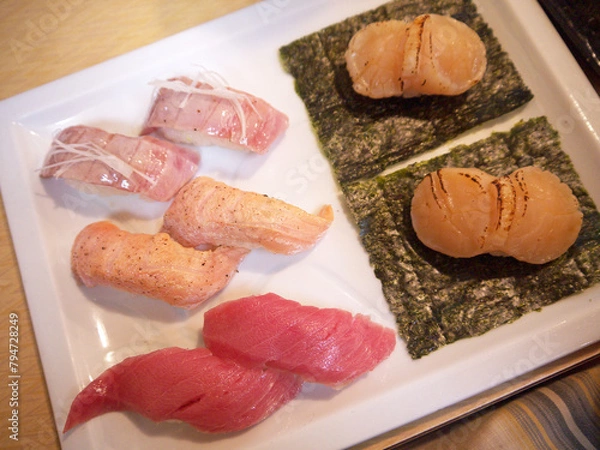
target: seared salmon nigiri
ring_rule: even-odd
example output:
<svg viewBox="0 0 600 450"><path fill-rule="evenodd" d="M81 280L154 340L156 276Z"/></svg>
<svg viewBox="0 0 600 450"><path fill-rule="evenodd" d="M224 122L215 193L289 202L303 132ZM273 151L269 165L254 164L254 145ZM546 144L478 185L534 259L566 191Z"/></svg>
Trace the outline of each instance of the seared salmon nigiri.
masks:
<svg viewBox="0 0 600 450"><path fill-rule="evenodd" d="M328 229L333 219L333 212L331 206L325 205L318 214L314 215L281 200L257 193L240 190L208 177L197 177L181 189L164 215L163 230L183 245L194 247L204 244L217 245L231 245L237 247L253 248L262 247L274 253L292 254L312 248Z"/></svg>
<svg viewBox="0 0 600 450"><path fill-rule="evenodd" d="M184 308L194 308L223 289L230 281L243 258L248 253L247 249L225 246L206 251L202 251L182 246L165 233L159 233L155 235L129 233L106 221L91 223L81 231L76 238L72 248L71 261L73 274L87 287L104 285L162 300L172 305Z"/></svg>
<svg viewBox="0 0 600 450"><path fill-rule="evenodd" d="M373 98L380 98L396 96L411 97L423 95L458 95L468 90L482 79L487 66L486 49L478 34L466 24L448 16L433 14L422 14L411 23L395 20L372 23L360 30L352 37L345 55L347 68L353 82L356 93Z"/></svg>
<svg viewBox="0 0 600 450"><path fill-rule="evenodd" d="M582 225L582 216L577 199L568 186L552 173L533 166L529 166L517 170L511 174L496 178L476 168L446 168L427 175L415 189L411 210L412 223L419 239L430 248L453 257L470 257L485 253L501 256L511 256L519 260L534 264L541 264L554 260L564 253L575 243Z"/></svg>

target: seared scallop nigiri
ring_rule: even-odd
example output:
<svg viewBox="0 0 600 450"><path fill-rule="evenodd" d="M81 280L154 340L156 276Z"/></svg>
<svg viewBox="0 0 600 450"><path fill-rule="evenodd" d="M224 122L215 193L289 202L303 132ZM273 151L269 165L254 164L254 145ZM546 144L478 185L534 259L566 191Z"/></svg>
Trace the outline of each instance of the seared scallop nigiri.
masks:
<svg viewBox="0 0 600 450"><path fill-rule="evenodd" d="M552 173L531 166L516 170L512 174L496 178L476 168L447 168L428 174L415 189L411 207L411 215L413 226L418 237L426 246L452 257L471 257L486 253L501 256L511 256L519 260L534 264L542 264L558 258L570 248L576 240L582 225L582 214L577 200L568 186Z"/></svg>
<svg viewBox="0 0 600 450"><path fill-rule="evenodd" d="M446 168L427 175L417 187L413 196L411 213L413 226L420 240L430 248L453 257L471 257L485 252L486 240L489 233L489 225L495 206L491 201L489 188L495 177L475 168L470 169Z"/></svg>
<svg viewBox="0 0 600 450"><path fill-rule="evenodd" d="M360 94L373 98L380 98L396 96L411 97L422 95L460 95L480 81L485 73L487 62L485 46L476 32L465 24L451 17L434 14L419 15L412 23L394 20L372 23L356 33L351 40L345 55L347 68L353 82L354 89Z"/></svg>
<svg viewBox="0 0 600 450"><path fill-rule="evenodd" d="M353 81L353 87L356 92L362 95L373 98L382 98L403 95L403 80L401 76L404 57L404 45L406 41L409 24L398 19L371 23L354 35L345 54L347 67Z"/></svg>
<svg viewBox="0 0 600 450"><path fill-rule="evenodd" d="M509 175L498 178L494 184L497 195L496 225L495 232L496 241L490 241L489 253L512 256L521 260L534 263L543 263L558 258L576 241L582 226L583 215L579 208L579 204L571 189L552 173L530 166L517 170Z"/></svg>

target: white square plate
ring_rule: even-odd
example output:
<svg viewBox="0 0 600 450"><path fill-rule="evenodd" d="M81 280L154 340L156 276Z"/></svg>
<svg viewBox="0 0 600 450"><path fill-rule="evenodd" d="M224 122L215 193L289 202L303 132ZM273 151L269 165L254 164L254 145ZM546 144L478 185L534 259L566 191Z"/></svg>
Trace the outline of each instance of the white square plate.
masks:
<svg viewBox="0 0 600 450"><path fill-rule="evenodd" d="M193 347L198 344L204 311L223 301L271 291L306 304L335 307L370 315L374 320L394 328L394 322L353 227L345 211L328 165L320 152L303 104L294 91L293 79L280 67L278 48L309 33L383 3L375 0L348 0L272 1L265 1L0 103L1 187L58 429L62 430L71 401L80 390L106 368L129 356L169 346ZM192 313L181 311L160 302L105 288L82 289L70 274L70 248L76 234L88 223L106 218L133 232L157 232L165 205L129 196L100 197L73 189L61 180L41 180L37 174L56 130L80 123L126 134L139 133L154 91L148 82L182 74L194 74L200 66L220 73L232 86L263 98L290 116L290 126L285 136L269 154L261 156L212 147L200 149L202 159L199 174L212 176L235 186L275 196L315 213L325 202L333 205L336 217L332 228L314 250L291 258L255 250L247 257L227 289ZM391 357L366 376L340 392L307 383L299 397L259 425L244 432L221 436L204 435L181 423L156 424L132 413L111 413L94 419L61 438L64 449L135 449L192 448L219 449L242 448L329 449L347 447L475 395L600 340L600 285L476 338L459 341L416 361L409 357L401 340ZM476 0L476 4L536 97L527 106L462 136L440 150L486 137L492 130L507 131L517 120L545 114L560 133L563 145L596 203L600 204L600 100L535 0Z"/></svg>

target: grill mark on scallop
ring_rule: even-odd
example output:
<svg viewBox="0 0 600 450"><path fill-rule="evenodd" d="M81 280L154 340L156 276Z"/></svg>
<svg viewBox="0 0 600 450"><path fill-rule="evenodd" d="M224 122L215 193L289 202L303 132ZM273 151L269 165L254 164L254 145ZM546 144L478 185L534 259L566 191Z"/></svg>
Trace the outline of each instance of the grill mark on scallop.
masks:
<svg viewBox="0 0 600 450"><path fill-rule="evenodd" d="M444 184L444 183L441 170L438 170L436 173L437 176L439 181L440 187L440 188L444 193L444 194L448 195L448 192Z"/></svg>
<svg viewBox="0 0 600 450"><path fill-rule="evenodd" d="M415 71L418 71L423 40L423 36L425 24L429 17L429 15L425 15L419 20L415 20L415 24L418 28L416 52L415 65Z"/></svg>
<svg viewBox="0 0 600 450"><path fill-rule="evenodd" d="M426 176L430 183L430 188L432 196L435 202L440 209L443 210L443 206L441 201L438 195L437 194L435 184L433 177L431 173ZM443 191L443 186L440 179L440 185ZM439 180L439 170L437 174Z"/></svg>
<svg viewBox="0 0 600 450"><path fill-rule="evenodd" d="M431 29L430 29L428 37L429 51L429 55L433 55L434 53L433 33ZM434 66L439 73L440 71L439 65L437 65L436 62L435 58L430 58L430 63L431 61L432 66ZM426 82L427 82L427 78L424 78L421 84L421 86L425 86ZM426 18L423 23L425 24L425 20L429 20L430 18L429 14L428 16L427 14ZM423 27L424 29L424 24Z"/></svg>
<svg viewBox="0 0 600 450"><path fill-rule="evenodd" d="M459 175L464 177L473 182L477 185L482 192L486 190L482 183L481 184L481 179L479 176L470 174L465 172L464 172L459 174ZM438 170L439 174L440 170ZM441 178L441 173L440 176Z"/></svg>
<svg viewBox="0 0 600 450"><path fill-rule="evenodd" d="M405 95L413 96L413 94L408 94L407 88L409 92L414 92L416 83L419 81L417 77L420 73L421 57L423 52L425 25L430 15L423 15L417 17L407 29L406 43L404 45L404 55L401 64L401 77L402 81L401 85L402 89L401 93Z"/></svg>
<svg viewBox="0 0 600 450"><path fill-rule="evenodd" d="M503 176L493 181L492 184L496 187L497 193L497 205L498 217L495 229L509 232L516 215L516 208L517 192L511 178L507 176Z"/></svg>
<svg viewBox="0 0 600 450"><path fill-rule="evenodd" d="M525 179L525 176L523 170L518 170L514 172L514 176L520 188L522 193L523 205L523 209L521 217L525 217L528 208L528 204L530 196Z"/></svg>

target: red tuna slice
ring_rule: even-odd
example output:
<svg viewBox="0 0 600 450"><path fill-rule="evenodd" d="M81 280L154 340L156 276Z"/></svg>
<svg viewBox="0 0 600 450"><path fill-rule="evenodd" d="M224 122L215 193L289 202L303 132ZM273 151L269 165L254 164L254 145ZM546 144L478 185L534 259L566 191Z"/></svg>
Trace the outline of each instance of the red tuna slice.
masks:
<svg viewBox="0 0 600 450"><path fill-rule="evenodd" d="M151 136L133 137L109 133L101 129L87 126L75 126L64 129L54 140L46 158L40 174L42 178L56 177L141 195L149 199L159 201L168 201L193 177L198 168L200 157L197 152Z"/></svg>
<svg viewBox="0 0 600 450"><path fill-rule="evenodd" d="M292 372L309 381L340 388L373 369L391 354L396 344L395 332L371 321L368 317L360 314L354 315L341 309L304 306L295 301L285 299L273 293L248 297L218 305L205 313L203 335L206 346L216 355L255 367L269 367Z"/></svg>
<svg viewBox="0 0 600 450"><path fill-rule="evenodd" d="M202 81L198 82L186 77L180 77L155 83L159 88L145 124L144 134L154 132L163 137L174 142L195 145L215 145L238 150L245 150L264 155L288 127L288 117L262 99L248 93L227 87L214 77L201 75Z"/></svg>
<svg viewBox="0 0 600 450"><path fill-rule="evenodd" d="M262 421L296 396L301 387L301 380L292 374L278 371L244 367L232 361L219 358L203 347L189 350L174 347L128 358L105 371L80 392L73 401L63 432L103 414L115 411L134 411L156 422L178 420L188 423L202 432L213 433L223 433L243 430Z"/></svg>

